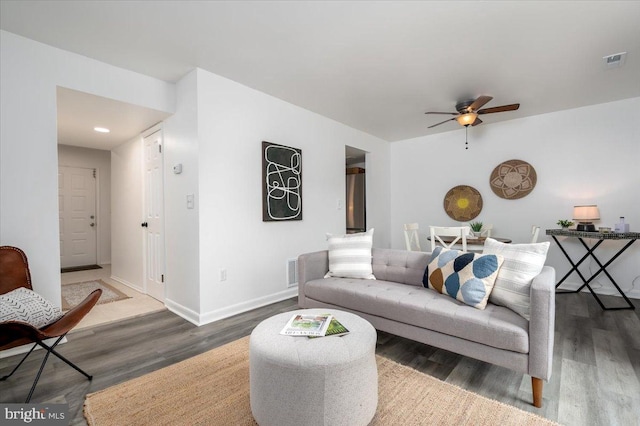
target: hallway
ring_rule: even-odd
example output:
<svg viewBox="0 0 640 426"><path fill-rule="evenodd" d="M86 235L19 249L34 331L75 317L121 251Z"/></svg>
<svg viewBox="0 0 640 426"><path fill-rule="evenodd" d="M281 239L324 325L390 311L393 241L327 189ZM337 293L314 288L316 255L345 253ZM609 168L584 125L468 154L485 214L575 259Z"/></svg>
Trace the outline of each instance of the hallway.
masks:
<svg viewBox="0 0 640 426"><path fill-rule="evenodd" d="M102 325L147 314L153 312L161 311L166 309L164 304L149 296L141 293L110 278L111 274L111 269L110 265L101 265L102 269L89 270L85 271L69 272L61 274L62 285L80 282L96 280L100 279L131 297L129 299L103 304L97 304L75 328L71 332L98 325Z"/></svg>

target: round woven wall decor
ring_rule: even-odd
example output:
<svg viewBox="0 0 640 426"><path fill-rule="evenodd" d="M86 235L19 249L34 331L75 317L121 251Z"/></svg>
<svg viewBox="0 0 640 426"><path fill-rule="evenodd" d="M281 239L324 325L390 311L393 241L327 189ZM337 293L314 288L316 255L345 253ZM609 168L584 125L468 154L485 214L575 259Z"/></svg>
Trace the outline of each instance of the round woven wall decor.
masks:
<svg viewBox="0 0 640 426"><path fill-rule="evenodd" d="M535 169L527 162L520 160L509 160L498 165L491 174L490 179L490 186L493 192L501 198L508 199L517 199L522 198L529 194L535 186L537 181L537 175Z"/></svg>
<svg viewBox="0 0 640 426"><path fill-rule="evenodd" d="M445 196L444 201L444 208L449 217L457 221L468 221L473 219L478 216L482 209L483 205L482 195L474 188L466 185L459 185L449 190Z"/></svg>

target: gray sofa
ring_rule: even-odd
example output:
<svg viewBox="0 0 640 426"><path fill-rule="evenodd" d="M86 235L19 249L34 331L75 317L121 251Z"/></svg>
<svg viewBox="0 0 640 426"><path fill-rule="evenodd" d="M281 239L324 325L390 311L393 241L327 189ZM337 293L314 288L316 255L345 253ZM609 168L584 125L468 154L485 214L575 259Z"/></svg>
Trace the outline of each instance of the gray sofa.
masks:
<svg viewBox="0 0 640 426"><path fill-rule="evenodd" d="M511 369L532 376L533 405L541 408L543 382L551 377L554 331L555 301L555 270L547 265L533 281L531 289L531 320L529 321L507 308L488 303L486 309L480 310L466 305L448 296L423 287L422 278L432 253L373 248L372 266L376 280L341 278L323 278L328 269L328 251L323 251L299 255L298 263L299 306L303 308L334 308L352 312L368 320L376 329Z"/></svg>

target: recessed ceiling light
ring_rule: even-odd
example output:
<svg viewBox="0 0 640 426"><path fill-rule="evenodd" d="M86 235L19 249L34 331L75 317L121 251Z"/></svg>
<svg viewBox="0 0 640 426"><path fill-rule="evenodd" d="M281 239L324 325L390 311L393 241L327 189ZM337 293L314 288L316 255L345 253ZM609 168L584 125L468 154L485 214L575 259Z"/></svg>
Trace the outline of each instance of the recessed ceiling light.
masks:
<svg viewBox="0 0 640 426"><path fill-rule="evenodd" d="M94 127L94 129L96 132L105 133L109 133L110 131L109 129L101 127Z"/></svg>

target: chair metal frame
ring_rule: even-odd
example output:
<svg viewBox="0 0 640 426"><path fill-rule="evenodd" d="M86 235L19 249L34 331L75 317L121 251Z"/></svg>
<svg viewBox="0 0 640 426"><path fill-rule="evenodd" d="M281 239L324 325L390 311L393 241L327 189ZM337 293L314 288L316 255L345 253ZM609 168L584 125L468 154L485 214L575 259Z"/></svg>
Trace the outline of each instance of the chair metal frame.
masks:
<svg viewBox="0 0 640 426"><path fill-rule="evenodd" d="M31 399L50 354L54 355L89 379L93 378L54 349L66 336L95 305L102 294L102 289L97 289L92 292L79 304L52 323L41 328L37 328L24 322L18 321L6 321L0 323L0 351L32 343L32 347L9 374L1 377L0 381L5 381L14 374L38 345L47 351L46 352L25 403L29 403ZM20 248L9 246L0 246L0 294L4 294L21 287L33 290L27 257ZM56 338L53 344L49 345L43 341Z"/></svg>

